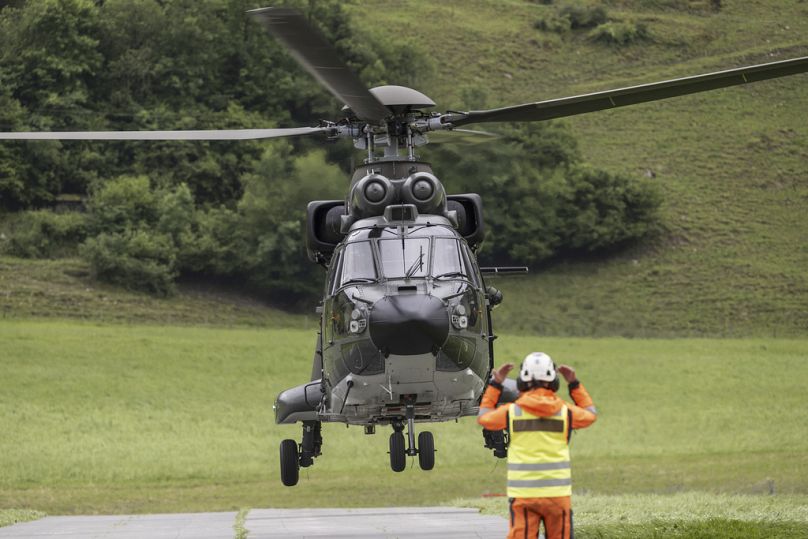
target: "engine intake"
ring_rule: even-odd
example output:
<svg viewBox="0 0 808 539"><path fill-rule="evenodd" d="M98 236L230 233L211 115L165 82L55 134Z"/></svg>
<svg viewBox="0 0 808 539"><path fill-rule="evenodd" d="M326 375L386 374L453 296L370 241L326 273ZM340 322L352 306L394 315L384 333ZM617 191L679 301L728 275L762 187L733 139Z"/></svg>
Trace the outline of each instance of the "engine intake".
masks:
<svg viewBox="0 0 808 539"><path fill-rule="evenodd" d="M420 214L444 214L445 210L446 196L442 183L433 174L426 172L418 172L411 175L406 179L401 187L401 197L404 202L415 205Z"/></svg>
<svg viewBox="0 0 808 539"><path fill-rule="evenodd" d="M371 173L362 178L357 182L353 186L350 197L351 213L354 215L360 215L367 217L382 215L385 207L393 203L395 196L395 188L391 180L381 174Z"/></svg>

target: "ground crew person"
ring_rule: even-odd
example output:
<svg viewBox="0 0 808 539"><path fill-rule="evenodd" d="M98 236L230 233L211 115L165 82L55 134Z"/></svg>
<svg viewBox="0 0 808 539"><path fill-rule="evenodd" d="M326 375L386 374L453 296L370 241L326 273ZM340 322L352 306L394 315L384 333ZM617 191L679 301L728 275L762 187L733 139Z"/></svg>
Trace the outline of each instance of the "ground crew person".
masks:
<svg viewBox="0 0 808 539"><path fill-rule="evenodd" d="M577 379L574 368L566 365L555 366L549 355L535 351L524 358L516 382L520 395L515 402L497 407L503 382L515 365L508 363L495 370L482 399L477 422L489 431L509 429L510 437L508 456L507 489L510 505L510 524L509 539L537 538L543 520L547 539L570 539L572 535L571 478L569 440L572 429L588 427L596 420L596 410L588 393ZM558 372L565 378L574 404L568 404L556 395L559 385Z"/></svg>

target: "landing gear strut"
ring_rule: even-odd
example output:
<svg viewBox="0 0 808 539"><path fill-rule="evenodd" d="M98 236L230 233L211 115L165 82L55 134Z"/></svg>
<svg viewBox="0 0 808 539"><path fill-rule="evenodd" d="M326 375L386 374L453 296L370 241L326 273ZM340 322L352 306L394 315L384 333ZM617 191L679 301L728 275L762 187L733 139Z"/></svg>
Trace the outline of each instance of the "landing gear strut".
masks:
<svg viewBox="0 0 808 539"><path fill-rule="evenodd" d="M293 486L297 484L299 479L299 468L312 466L314 458L321 455L322 438L320 421L303 421L303 436L300 446L292 439L284 439L280 445L280 463L282 483L286 486Z"/></svg>
<svg viewBox="0 0 808 539"><path fill-rule="evenodd" d="M426 471L434 469L435 459L434 439L431 432L426 431L419 433L417 448L415 441L414 412L414 403L407 401L405 409L405 416L407 423L407 445L405 449L405 441L403 432L404 426L400 420L392 423L394 432L390 435L389 448L391 470L401 473L406 467L406 456L418 456L421 469Z"/></svg>

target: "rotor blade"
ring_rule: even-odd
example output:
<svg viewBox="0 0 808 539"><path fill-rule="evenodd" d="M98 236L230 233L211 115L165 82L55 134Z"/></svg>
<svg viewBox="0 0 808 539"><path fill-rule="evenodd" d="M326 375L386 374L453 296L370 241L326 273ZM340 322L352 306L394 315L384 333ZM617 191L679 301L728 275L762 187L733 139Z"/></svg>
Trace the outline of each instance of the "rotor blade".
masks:
<svg viewBox="0 0 808 539"><path fill-rule="evenodd" d="M300 65L312 75L335 96L345 104L361 119L379 124L390 114L389 110L376 99L359 79L338 56L334 48L317 29L312 26L301 13L294 9L282 8L259 8L247 12L261 22L269 32L285 46Z"/></svg>
<svg viewBox="0 0 808 539"><path fill-rule="evenodd" d="M462 145L475 144L490 141L494 139L501 138L501 135L487 131L464 129L451 129L453 130L435 131L429 132L428 136L431 144L464 144Z"/></svg>
<svg viewBox="0 0 808 539"><path fill-rule="evenodd" d="M185 130L163 131L97 131L75 132L0 132L0 140L142 140L200 140L217 141L263 139L282 137L310 135L327 132L331 129L324 127L302 127L300 128L249 129L223 130Z"/></svg>
<svg viewBox="0 0 808 539"><path fill-rule="evenodd" d="M457 126L483 122L524 121L541 121L647 102L700 92L808 72L808 56L793 59L745 67L712 73L570 97L487 110L462 113L449 113L447 121Z"/></svg>

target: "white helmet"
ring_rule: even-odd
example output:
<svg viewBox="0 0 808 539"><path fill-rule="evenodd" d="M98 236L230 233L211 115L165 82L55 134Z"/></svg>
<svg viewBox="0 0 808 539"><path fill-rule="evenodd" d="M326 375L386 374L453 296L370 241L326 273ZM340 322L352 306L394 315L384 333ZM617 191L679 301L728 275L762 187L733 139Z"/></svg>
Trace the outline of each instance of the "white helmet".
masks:
<svg viewBox="0 0 808 539"><path fill-rule="evenodd" d="M527 355L524 359L520 368L519 378L524 382L538 381L551 382L555 380L557 376L555 366L550 356L541 352L534 352Z"/></svg>

